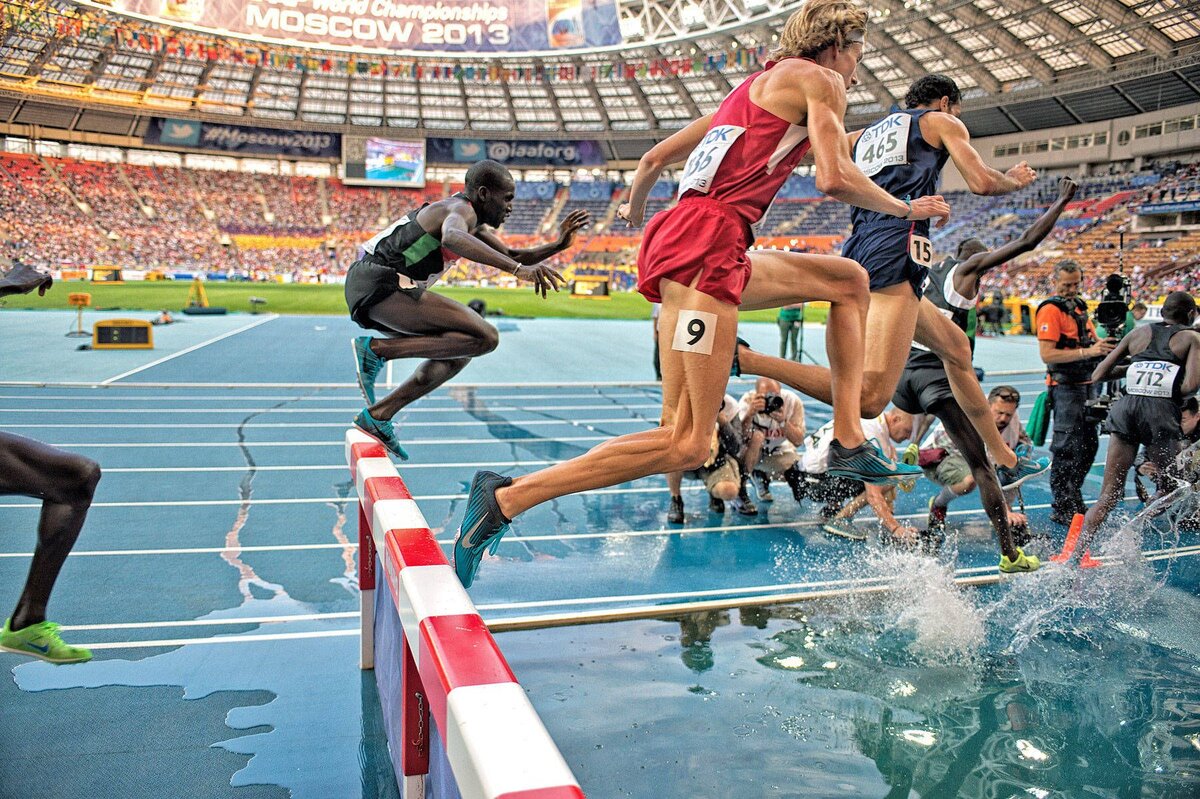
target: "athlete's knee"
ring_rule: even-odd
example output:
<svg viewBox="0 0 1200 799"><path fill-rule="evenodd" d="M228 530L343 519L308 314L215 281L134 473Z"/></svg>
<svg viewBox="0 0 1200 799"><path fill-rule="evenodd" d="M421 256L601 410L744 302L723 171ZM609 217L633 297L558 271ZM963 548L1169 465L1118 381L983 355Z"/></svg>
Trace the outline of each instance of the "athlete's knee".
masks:
<svg viewBox="0 0 1200 799"><path fill-rule="evenodd" d="M864 382L861 396L861 417L866 418L873 418L884 413L893 395L887 391L887 387L883 385L881 380L875 379Z"/></svg>
<svg viewBox="0 0 1200 799"><path fill-rule="evenodd" d="M490 325L485 324L472 334L476 343L476 350L473 354L475 357L488 354L494 351L499 346L499 334L497 329Z"/></svg>
<svg viewBox="0 0 1200 799"><path fill-rule="evenodd" d="M63 501L73 505L83 505L90 504L102 475L101 468L97 462L82 456L72 456L62 475L63 479L59 484L64 494Z"/></svg>
<svg viewBox="0 0 1200 799"><path fill-rule="evenodd" d="M673 437L671 451L668 457L667 471L690 471L701 467L709 456L710 439L702 436L685 434Z"/></svg>

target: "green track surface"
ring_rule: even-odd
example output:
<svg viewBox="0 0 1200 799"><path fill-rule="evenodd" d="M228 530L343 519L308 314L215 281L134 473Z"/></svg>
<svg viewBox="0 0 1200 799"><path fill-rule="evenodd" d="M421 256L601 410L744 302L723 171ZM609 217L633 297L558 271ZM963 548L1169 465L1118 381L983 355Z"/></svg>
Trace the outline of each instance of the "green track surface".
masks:
<svg viewBox="0 0 1200 799"><path fill-rule="evenodd" d="M607 300L572 298L564 291L542 300L529 289L509 289L442 286L436 292L464 303L476 298L485 300L489 312L501 311L507 316L544 318L649 319L648 302L638 293L617 293ZM72 282L57 282L45 296L10 296L0 302L3 307L29 309L68 309L67 298L70 293L85 292L91 295L92 309L103 310L156 311L165 309L176 312L187 303L191 283L164 281L113 285ZM230 312L249 312L251 296L267 300L261 310L282 314L322 314L343 315L347 313L342 285L303 285L228 283L205 283L205 290L211 306L227 307ZM776 311L757 311L741 314L744 321L774 321ZM806 321L824 322L827 315L826 307L811 307L806 310Z"/></svg>

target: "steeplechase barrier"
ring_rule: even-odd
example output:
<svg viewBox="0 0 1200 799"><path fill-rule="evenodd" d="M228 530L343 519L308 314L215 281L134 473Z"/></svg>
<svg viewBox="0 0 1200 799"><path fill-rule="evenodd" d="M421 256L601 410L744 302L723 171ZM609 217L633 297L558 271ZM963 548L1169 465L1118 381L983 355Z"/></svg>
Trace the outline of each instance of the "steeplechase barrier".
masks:
<svg viewBox="0 0 1200 799"><path fill-rule="evenodd" d="M359 585L361 592L361 668L374 669L393 763L403 799L458 797L465 799L583 799L584 793L513 674L488 629L446 559L411 495L380 443L352 427L345 436L347 461L359 496ZM375 590L381 574L387 590Z"/></svg>

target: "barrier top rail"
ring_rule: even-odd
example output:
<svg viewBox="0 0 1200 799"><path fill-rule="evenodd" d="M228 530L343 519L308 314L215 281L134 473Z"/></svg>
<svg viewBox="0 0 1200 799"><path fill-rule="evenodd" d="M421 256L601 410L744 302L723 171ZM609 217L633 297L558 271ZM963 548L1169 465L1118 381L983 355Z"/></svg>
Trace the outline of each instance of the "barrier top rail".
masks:
<svg viewBox="0 0 1200 799"><path fill-rule="evenodd" d="M403 690L406 710L415 697L420 717L404 728L425 732L424 715L431 714L444 744L447 758L463 799L583 799L583 792L515 677L381 444L353 427L345 435L347 460L360 502L359 576L363 597L363 668L373 668L375 561L377 554L403 630L404 660L415 670L406 669ZM423 774L427 770L428 742L405 734L403 741L393 741L393 751L400 747L404 777Z"/></svg>

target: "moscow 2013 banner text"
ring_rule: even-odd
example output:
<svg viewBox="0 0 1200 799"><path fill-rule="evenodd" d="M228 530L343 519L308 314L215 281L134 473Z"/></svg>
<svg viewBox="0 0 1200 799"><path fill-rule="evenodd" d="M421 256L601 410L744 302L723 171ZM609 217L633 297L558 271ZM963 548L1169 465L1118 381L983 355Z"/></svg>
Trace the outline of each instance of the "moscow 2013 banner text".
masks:
<svg viewBox="0 0 1200 799"><path fill-rule="evenodd" d="M433 0L427 3L404 0L113 0L112 9L233 33L271 39L298 41L319 44L395 50L426 50L448 52L517 52L567 50L620 44L622 40L615 0Z"/></svg>

